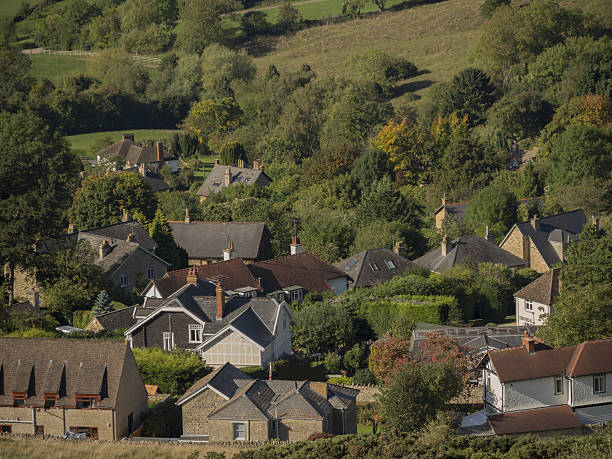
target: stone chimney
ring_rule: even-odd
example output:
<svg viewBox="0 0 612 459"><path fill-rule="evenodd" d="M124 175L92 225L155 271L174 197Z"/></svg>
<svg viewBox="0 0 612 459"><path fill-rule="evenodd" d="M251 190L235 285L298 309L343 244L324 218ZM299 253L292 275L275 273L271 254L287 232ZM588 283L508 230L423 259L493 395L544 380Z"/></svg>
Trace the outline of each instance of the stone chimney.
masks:
<svg viewBox="0 0 612 459"><path fill-rule="evenodd" d="M527 331L526 330L524 335L521 339L521 343L524 348L531 354L535 353L535 338L530 336L529 332Z"/></svg>
<svg viewBox="0 0 612 459"><path fill-rule="evenodd" d="M124 208L121 209L122 213L121 221L124 222L124 223L129 221L129 215L128 211Z"/></svg>
<svg viewBox="0 0 612 459"><path fill-rule="evenodd" d="M452 249L451 244L448 240L447 236L448 235L444 234L441 245L441 255L443 256L447 256L451 249Z"/></svg>
<svg viewBox="0 0 612 459"><path fill-rule="evenodd" d="M531 224L532 228L536 231L539 230L539 223L537 220L537 215L534 215L531 219Z"/></svg>
<svg viewBox="0 0 612 459"><path fill-rule="evenodd" d="M77 232L76 227L73 223L70 223L68 226L67 234L75 234Z"/></svg>
<svg viewBox="0 0 612 459"><path fill-rule="evenodd" d="M192 284L197 285L198 277L197 273L197 269L195 265L194 265L189 269L188 274L186 280L187 282Z"/></svg>
<svg viewBox="0 0 612 459"><path fill-rule="evenodd" d="M242 159L238 159L238 164L237 164L239 168L243 168L245 167L244 160Z"/></svg>
<svg viewBox="0 0 612 459"><path fill-rule="evenodd" d="M123 134L122 139L123 140L129 140L133 142L134 142L134 134L132 133L126 133L128 134Z"/></svg>
<svg viewBox="0 0 612 459"><path fill-rule="evenodd" d="M135 234L132 232L130 232L127 237L126 240L126 241L130 242L134 242L135 240Z"/></svg>
<svg viewBox="0 0 612 459"><path fill-rule="evenodd" d="M224 261L230 260L234 258L235 256L234 245L232 241L230 239L229 243L228 248L227 248L223 250L224 254Z"/></svg>
<svg viewBox="0 0 612 459"><path fill-rule="evenodd" d="M102 259L111 251L111 247L108 241L108 240L105 239L99 247L98 254L100 259Z"/></svg>
<svg viewBox="0 0 612 459"><path fill-rule="evenodd" d="M219 159L217 157L214 161L214 165L219 165L220 163Z"/></svg>
<svg viewBox="0 0 612 459"><path fill-rule="evenodd" d="M593 227L594 225L597 230L601 229L600 228L600 222L598 217L594 215L592 215L591 220Z"/></svg>
<svg viewBox="0 0 612 459"><path fill-rule="evenodd" d="M225 172L225 186L229 186L230 185L232 181L231 168L230 166L227 166Z"/></svg>
<svg viewBox="0 0 612 459"><path fill-rule="evenodd" d="M222 284L219 280L216 287L216 320L222 320L224 314L225 302L225 298Z"/></svg>
<svg viewBox="0 0 612 459"><path fill-rule="evenodd" d="M485 226L485 239L489 242L496 244L496 240L494 235L489 229L489 225Z"/></svg>
<svg viewBox="0 0 612 459"><path fill-rule="evenodd" d="M162 164L164 159L163 156L163 146L161 141L158 141L156 144L156 150L157 162L159 163L159 167L161 167Z"/></svg>
<svg viewBox="0 0 612 459"><path fill-rule="evenodd" d="M255 159L253 162L253 169L263 170L263 164L261 159Z"/></svg>
<svg viewBox="0 0 612 459"><path fill-rule="evenodd" d="M405 249L402 241L396 241L394 247L393 252L397 255L404 257L405 257Z"/></svg>
<svg viewBox="0 0 612 459"><path fill-rule="evenodd" d="M303 252L303 247L300 242L299 237L300 236L294 235L292 237L292 241L290 245L290 251L291 255L295 255Z"/></svg>
<svg viewBox="0 0 612 459"><path fill-rule="evenodd" d="M141 163L138 168L139 174L143 176L144 178L146 175L146 168L144 163Z"/></svg>
<svg viewBox="0 0 612 459"><path fill-rule="evenodd" d="M444 194L441 200L441 203L442 207L446 207L447 202L446 195Z"/></svg>
<svg viewBox="0 0 612 459"><path fill-rule="evenodd" d="M189 210L186 206L185 211L185 215L184 222L186 223L190 223L190 219Z"/></svg>
<svg viewBox="0 0 612 459"><path fill-rule="evenodd" d="M260 277L257 278L258 288L259 290L263 291L263 285L262 278Z"/></svg>
<svg viewBox="0 0 612 459"><path fill-rule="evenodd" d="M309 384L310 389L322 396L323 398L327 400L328 396L328 386L326 382L318 382L310 381Z"/></svg>

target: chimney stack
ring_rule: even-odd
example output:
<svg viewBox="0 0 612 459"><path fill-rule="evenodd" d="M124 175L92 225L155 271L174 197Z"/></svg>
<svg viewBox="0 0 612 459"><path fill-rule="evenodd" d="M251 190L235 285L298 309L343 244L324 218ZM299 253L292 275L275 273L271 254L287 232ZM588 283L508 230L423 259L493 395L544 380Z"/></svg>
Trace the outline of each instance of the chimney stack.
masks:
<svg viewBox="0 0 612 459"><path fill-rule="evenodd" d="M224 314L225 302L225 298L222 284L219 280L216 287L216 320L222 320Z"/></svg>
<svg viewBox="0 0 612 459"><path fill-rule="evenodd" d="M243 168L245 167L244 160L242 159L238 159L238 166L239 168Z"/></svg>
<svg viewBox="0 0 612 459"><path fill-rule="evenodd" d="M263 284L262 279L263 278L259 277L257 279L258 286L258 290L263 291Z"/></svg>
<svg viewBox="0 0 612 459"><path fill-rule="evenodd" d="M189 283L196 285L198 280L197 269L195 265L192 265L188 272L187 279L186 278L188 284Z"/></svg>
<svg viewBox="0 0 612 459"><path fill-rule="evenodd" d="M303 252L303 247L300 242L299 237L300 236L294 235L292 237L292 241L290 245L290 251L291 255L295 255Z"/></svg>
<svg viewBox="0 0 612 459"><path fill-rule="evenodd" d="M185 217L184 222L186 223L190 223L190 219L189 210L186 206L185 211Z"/></svg>
<svg viewBox="0 0 612 459"><path fill-rule="evenodd" d="M600 228L600 222L598 217L594 215L592 215L592 223L598 231Z"/></svg>
<svg viewBox="0 0 612 459"><path fill-rule="evenodd" d="M68 226L68 234L74 234L78 231L76 231L76 226L72 223L71 222Z"/></svg>
<svg viewBox="0 0 612 459"><path fill-rule="evenodd" d="M521 339L522 346L531 354L535 353L535 338L530 336L529 332L525 331L524 335Z"/></svg>
<svg viewBox="0 0 612 459"><path fill-rule="evenodd" d="M489 225L485 226L485 239L489 242L496 244L496 240L494 235L489 229Z"/></svg>
<svg viewBox="0 0 612 459"><path fill-rule="evenodd" d="M447 236L448 235L444 234L441 245L441 252L442 256L447 256L451 249L451 243L448 241Z"/></svg>
<svg viewBox="0 0 612 459"><path fill-rule="evenodd" d="M446 195L444 194L441 200L441 203L442 207L446 207L447 202Z"/></svg>
<svg viewBox="0 0 612 459"><path fill-rule="evenodd" d="M111 247L108 241L108 240L105 239L99 247L99 249L98 254L100 259L102 259L111 251Z"/></svg>
<svg viewBox="0 0 612 459"><path fill-rule="evenodd" d="M326 382L318 382L310 381L309 383L310 389L322 396L323 398L327 400L328 396L328 387Z"/></svg>
<svg viewBox="0 0 612 459"><path fill-rule="evenodd" d="M159 166L160 168L163 162L163 157L162 142L160 141L159 140L156 144L157 161L159 164Z"/></svg>
<svg viewBox="0 0 612 459"><path fill-rule="evenodd" d="M134 142L134 134L132 133L126 133L128 134L123 134L122 139L123 140L129 140L133 142Z"/></svg>
<svg viewBox="0 0 612 459"><path fill-rule="evenodd" d="M263 164L261 159L255 159L253 162L253 169L263 170Z"/></svg>
<svg viewBox="0 0 612 459"><path fill-rule="evenodd" d="M130 232L127 237L126 240L129 242L134 242L135 238L135 234L132 232Z"/></svg>
<svg viewBox="0 0 612 459"><path fill-rule="evenodd" d="M394 246L393 252L397 255L404 257L405 257L405 249L403 246L403 242L401 241L397 241Z"/></svg>
<svg viewBox="0 0 612 459"><path fill-rule="evenodd" d="M539 228L539 224L537 220L537 215L534 215L531 220L531 225L533 229L537 231Z"/></svg>
<svg viewBox="0 0 612 459"><path fill-rule="evenodd" d="M138 168L140 175L142 175L144 178L146 175L146 168L144 163L141 163Z"/></svg>
<svg viewBox="0 0 612 459"><path fill-rule="evenodd" d="M231 168L230 166L227 166L225 172L225 186L229 186L230 185L232 181Z"/></svg>
<svg viewBox="0 0 612 459"><path fill-rule="evenodd" d="M122 214L121 221L124 222L124 223L129 221L129 215L128 211L124 208L121 208L122 212Z"/></svg>
<svg viewBox="0 0 612 459"><path fill-rule="evenodd" d="M229 243L228 248L224 249L224 261L230 260L234 258L234 245L232 241L230 239Z"/></svg>
<svg viewBox="0 0 612 459"><path fill-rule="evenodd" d="M219 165L220 163L219 159L217 157L214 161L214 165Z"/></svg>

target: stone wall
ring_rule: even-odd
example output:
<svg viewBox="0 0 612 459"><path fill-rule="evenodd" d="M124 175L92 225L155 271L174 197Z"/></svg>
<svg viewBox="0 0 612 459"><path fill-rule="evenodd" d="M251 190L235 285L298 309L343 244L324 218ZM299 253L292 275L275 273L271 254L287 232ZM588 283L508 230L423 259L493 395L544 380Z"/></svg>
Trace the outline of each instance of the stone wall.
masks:
<svg viewBox="0 0 612 459"><path fill-rule="evenodd" d="M209 422L206 417L216 408L218 404L226 400L215 392L209 389L205 389L204 391L182 405L183 435L203 435L210 434L209 429Z"/></svg>
<svg viewBox="0 0 612 459"><path fill-rule="evenodd" d="M146 278L149 268L155 268L155 277L158 278L163 277L167 271L168 266L160 261L159 259L142 250L136 250L124 263L121 267L114 272L110 278L111 281L115 286L120 288L121 279L121 275L126 274L128 275L128 285L123 289L127 292L131 292L133 289L139 273Z"/></svg>
<svg viewBox="0 0 612 459"><path fill-rule="evenodd" d="M209 436L211 442L234 442L233 435L234 430L233 423L245 423L245 432L248 441L259 442L268 441L268 421L248 421L210 420L208 422Z"/></svg>
<svg viewBox="0 0 612 459"><path fill-rule="evenodd" d="M148 396L138 368L130 348L126 345L126 351L122 374L118 388L115 418L115 428L117 439L129 436L143 421L148 412Z"/></svg>
<svg viewBox="0 0 612 459"><path fill-rule="evenodd" d="M360 391L356 400L358 405L377 401L378 396L381 394L381 386L374 385L339 384L342 386ZM482 387L478 385L468 385L461 394L450 401L451 404L475 404L482 403Z"/></svg>
<svg viewBox="0 0 612 459"><path fill-rule="evenodd" d="M315 420L306 420L282 419L279 423L279 440L284 441L300 441L307 440L309 436L315 433L323 432L328 430L323 428L323 421ZM328 423L331 424L331 419Z"/></svg>

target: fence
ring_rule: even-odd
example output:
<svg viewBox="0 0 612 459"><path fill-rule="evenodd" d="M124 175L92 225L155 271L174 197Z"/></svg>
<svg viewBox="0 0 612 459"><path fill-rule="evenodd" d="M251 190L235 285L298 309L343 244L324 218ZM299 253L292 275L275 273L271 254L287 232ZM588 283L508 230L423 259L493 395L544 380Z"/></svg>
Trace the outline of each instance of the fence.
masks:
<svg viewBox="0 0 612 459"><path fill-rule="evenodd" d="M92 57L98 54L95 52L76 50L52 50L41 48L36 49L26 50L22 51L27 54L33 54L56 55L64 56L83 57ZM136 55L132 55L131 58L136 61L154 65L159 65L161 62L161 58L146 56Z"/></svg>

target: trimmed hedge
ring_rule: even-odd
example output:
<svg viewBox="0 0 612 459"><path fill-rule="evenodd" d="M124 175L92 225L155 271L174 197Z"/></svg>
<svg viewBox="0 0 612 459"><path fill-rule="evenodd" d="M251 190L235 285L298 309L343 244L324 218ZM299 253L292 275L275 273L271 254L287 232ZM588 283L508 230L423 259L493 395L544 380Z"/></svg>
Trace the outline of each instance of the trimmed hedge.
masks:
<svg viewBox="0 0 612 459"><path fill-rule="evenodd" d="M449 320L454 314L458 313L458 303L454 296L440 296L401 295L388 300L369 302L365 303L367 310L367 315L369 322L376 315L385 312L389 314L391 319L401 316L416 323L419 322L425 322L441 324Z"/></svg>

